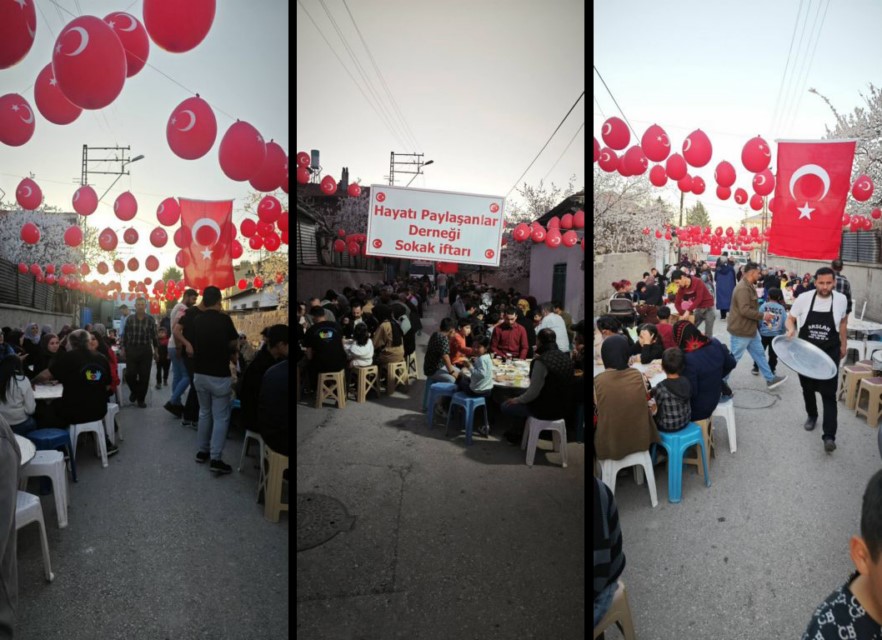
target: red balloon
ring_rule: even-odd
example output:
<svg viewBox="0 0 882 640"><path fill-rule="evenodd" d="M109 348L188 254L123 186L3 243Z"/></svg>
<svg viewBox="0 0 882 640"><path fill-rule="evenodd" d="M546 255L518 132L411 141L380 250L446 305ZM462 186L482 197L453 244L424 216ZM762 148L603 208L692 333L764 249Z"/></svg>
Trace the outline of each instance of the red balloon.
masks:
<svg viewBox="0 0 882 640"><path fill-rule="evenodd" d="M258 218L265 223L274 224L282 212L282 208L279 200L272 196L265 196L260 201L257 208Z"/></svg>
<svg viewBox="0 0 882 640"><path fill-rule="evenodd" d="M742 188L736 188L734 198L737 204L742 205L746 203L748 199L747 192Z"/></svg>
<svg viewBox="0 0 882 640"><path fill-rule="evenodd" d="M573 219L573 225L575 229L580 229L584 228L584 210L579 210L574 213Z"/></svg>
<svg viewBox="0 0 882 640"><path fill-rule="evenodd" d="M760 235L760 231L758 227L752 227L750 230L749 234L752 238L756 238Z"/></svg>
<svg viewBox="0 0 882 640"><path fill-rule="evenodd" d="M361 187L357 184L353 184L348 185L347 192L350 197L359 197L361 193Z"/></svg>
<svg viewBox="0 0 882 640"><path fill-rule="evenodd" d="M768 143L762 137L758 136L747 141L742 150L742 163L747 170L753 173L758 173L764 170L769 166L771 159L771 149Z"/></svg>
<svg viewBox="0 0 882 640"><path fill-rule="evenodd" d="M0 69L7 69L18 63L27 55L33 44L37 26L34 0L17 0L13 2L6 2L0 5Z"/></svg>
<svg viewBox="0 0 882 640"><path fill-rule="evenodd" d="M336 181L333 177L328 175L323 178L320 184L320 188L325 195L333 195L336 191L338 186Z"/></svg>
<svg viewBox="0 0 882 640"><path fill-rule="evenodd" d="M882 211L878 207L871 212L871 217L874 219L878 219L882 218Z"/></svg>
<svg viewBox="0 0 882 640"><path fill-rule="evenodd" d="M45 276L45 281L47 284L52 285L56 284L57 280L55 275L50 274Z"/></svg>
<svg viewBox="0 0 882 640"><path fill-rule="evenodd" d="M347 249L350 256L354 256L358 254L359 250L359 246L358 243L352 242L351 241L348 245Z"/></svg>
<svg viewBox="0 0 882 640"><path fill-rule="evenodd" d="M631 175L642 175L646 170L648 166L648 161L642 149L638 146L633 146L628 149L623 157L623 164Z"/></svg>
<svg viewBox="0 0 882 640"><path fill-rule="evenodd" d="M237 285L240 290L243 290L247 288L247 283L246 279L243 278L238 281Z"/></svg>
<svg viewBox="0 0 882 640"><path fill-rule="evenodd" d="M18 269L19 273L24 274L28 273L28 266L24 263L19 262L21 263L18 264Z"/></svg>
<svg viewBox="0 0 882 640"><path fill-rule="evenodd" d="M284 280L285 277L283 273L277 273L275 277L275 280L277 284L281 284Z"/></svg>
<svg viewBox="0 0 882 640"><path fill-rule="evenodd" d="M103 19L118 37L124 49L126 61L126 77L133 77L145 66L149 53L149 42L146 29L133 15L119 11L108 15Z"/></svg>
<svg viewBox="0 0 882 640"><path fill-rule="evenodd" d="M848 226L851 220L851 216L847 213L843 215L842 220L842 226Z"/></svg>
<svg viewBox="0 0 882 640"><path fill-rule="evenodd" d="M861 175L856 179L852 188L852 194L855 200L862 202L866 201L872 196L874 189L874 184L870 177L866 175Z"/></svg>
<svg viewBox="0 0 882 640"><path fill-rule="evenodd" d="M172 112L166 125L166 136L169 147L178 157L187 160L194 160L200 158L209 152L215 142L217 134L217 122L213 111L206 101L200 98L198 94L181 102Z"/></svg>
<svg viewBox="0 0 882 640"><path fill-rule="evenodd" d="M717 166L714 173L714 177L717 183L721 187L730 187L736 182L736 172L733 166L727 161L721 161Z"/></svg>
<svg viewBox="0 0 882 640"><path fill-rule="evenodd" d="M548 222L547 227L549 230L553 228L560 228L561 220L560 218L556 217L552 217Z"/></svg>
<svg viewBox="0 0 882 640"><path fill-rule="evenodd" d="M695 167L702 167L709 163L712 156L712 145L707 135L699 129L686 136L683 145L683 157L688 164Z"/></svg>
<svg viewBox="0 0 882 640"><path fill-rule="evenodd" d="M559 227L565 230L573 228L573 214L567 213L562 216L560 220Z"/></svg>
<svg viewBox="0 0 882 640"><path fill-rule="evenodd" d="M594 141L594 162L597 162L598 159L600 154L600 146L595 136Z"/></svg>
<svg viewBox="0 0 882 640"><path fill-rule="evenodd" d="M21 239L27 244L34 245L38 243L40 239L40 230L34 223L28 222L23 225L20 232Z"/></svg>
<svg viewBox="0 0 882 640"><path fill-rule="evenodd" d="M253 219L245 218L240 224L240 231L244 237L249 238L253 236L257 231L257 223Z"/></svg>
<svg viewBox="0 0 882 640"><path fill-rule="evenodd" d="M45 270L46 274L54 274L56 273L56 269L54 264L53 264L46 265Z"/></svg>
<svg viewBox="0 0 882 640"><path fill-rule="evenodd" d="M271 140L266 146L266 156L257 174L250 179L250 184L256 191L263 192L269 192L278 189L287 172L287 157L284 151L278 144Z"/></svg>
<svg viewBox="0 0 882 640"><path fill-rule="evenodd" d="M283 211L276 222L276 225L280 231L287 231L289 227L289 219L287 211Z"/></svg>
<svg viewBox="0 0 882 640"><path fill-rule="evenodd" d="M81 108L70 102L61 91L55 78L51 62L41 70L34 86L34 95L36 107L46 119L54 124L61 125L69 124L77 119L82 112Z"/></svg>
<svg viewBox="0 0 882 640"><path fill-rule="evenodd" d="M30 178L25 178L19 184L16 190L16 200L21 207L26 210L34 210L38 208L42 201L42 192L39 186Z"/></svg>
<svg viewBox="0 0 882 640"><path fill-rule="evenodd" d="M15 147L23 145L32 138L35 128L35 122L34 113L27 100L18 94L11 93L0 97L0 142Z"/></svg>
<svg viewBox="0 0 882 640"><path fill-rule="evenodd" d="M630 140L630 135L628 127L624 121L617 117L610 117L604 124L602 130L602 137L607 146L616 150L621 150L626 148Z"/></svg>
<svg viewBox="0 0 882 640"><path fill-rule="evenodd" d="M771 197L768 201L767 205L769 210L770 211L774 213L775 211L775 205L776 201L775 197Z"/></svg>
<svg viewBox="0 0 882 640"><path fill-rule="evenodd" d="M286 156L286 159L284 173L284 177L279 187L287 194L288 192L288 181L289 177L288 172L288 161Z"/></svg>
<svg viewBox="0 0 882 640"><path fill-rule="evenodd" d="M85 15L75 18L62 29L56 40L52 60L53 69L60 89L70 102L83 109L97 110L107 106L118 97L124 86L127 71L126 54L120 39L112 28L98 17Z"/></svg>
<svg viewBox="0 0 882 640"><path fill-rule="evenodd" d="M521 242L525 240L530 236L531 230L529 226L524 223L520 223L514 228L513 232L513 236L516 241Z"/></svg>
<svg viewBox="0 0 882 640"><path fill-rule="evenodd" d="M180 206L178 202L175 198L170 197L163 200L160 204L157 210L157 218L160 223L165 226L171 226L176 224L180 218Z"/></svg>
<svg viewBox="0 0 882 640"><path fill-rule="evenodd" d="M701 195L705 190L706 186L704 180L700 177L697 176L692 179L692 185L691 190L693 194L697 195Z"/></svg>
<svg viewBox="0 0 882 640"><path fill-rule="evenodd" d="M650 170L649 179L652 184L657 187L663 187L667 182L667 176L664 167L661 165L656 165Z"/></svg>
<svg viewBox="0 0 882 640"><path fill-rule="evenodd" d="M273 252L279 249L281 245L281 241L278 235L272 233L263 238L264 246L268 251Z"/></svg>
<svg viewBox="0 0 882 640"><path fill-rule="evenodd" d="M544 241L546 236L546 231L541 226L537 226L532 230L531 237L534 243L539 243Z"/></svg>
<svg viewBox="0 0 882 640"><path fill-rule="evenodd" d="M333 246L334 251L338 253L342 253L346 248L346 244L343 240L338 238L334 241Z"/></svg>
<svg viewBox="0 0 882 640"><path fill-rule="evenodd" d="M116 214L117 218L123 221L130 221L136 216L138 208L137 202L133 194L127 191L119 195L116 199L114 205L114 213Z"/></svg>
<svg viewBox="0 0 882 640"><path fill-rule="evenodd" d="M658 124L652 124L646 131L641 139L641 148L648 159L654 162L659 162L663 161L669 156L671 148L670 141L665 131Z"/></svg>
<svg viewBox="0 0 882 640"><path fill-rule="evenodd" d="M219 160L222 171L230 179L236 181L246 181L256 175L260 169L266 157L266 145L261 135L253 126L246 122L238 120L230 126L222 138L219 148Z"/></svg>
<svg viewBox="0 0 882 640"><path fill-rule="evenodd" d="M99 274L103 275L107 273L109 269L107 264L106 263L102 261L97 266L97 270Z"/></svg>
<svg viewBox="0 0 882 640"><path fill-rule="evenodd" d="M672 180L678 181L687 175L688 169L687 165L683 157L675 153L669 156L665 164L667 176Z"/></svg>
<svg viewBox="0 0 882 640"><path fill-rule="evenodd" d="M45 278L43 274L42 273L37 275L36 275L35 279L37 283L43 283L45 280Z"/></svg>
<svg viewBox="0 0 882 640"><path fill-rule="evenodd" d="M727 187L719 186L716 189L716 194L719 199L723 200L727 200L731 195L731 189Z"/></svg>
<svg viewBox="0 0 882 640"><path fill-rule="evenodd" d="M572 230L568 230L563 234L562 238L562 242L566 248L573 247L578 241L578 237L576 231Z"/></svg>
<svg viewBox="0 0 882 640"><path fill-rule="evenodd" d="M182 249L177 252L175 259L175 262L177 266L181 268L185 268L189 265L190 261L190 255L186 250Z"/></svg>
<svg viewBox="0 0 882 640"><path fill-rule="evenodd" d="M306 168L302 167L298 167L296 171L296 179L299 184L306 184L309 182L310 174Z"/></svg>
<svg viewBox="0 0 882 640"><path fill-rule="evenodd" d="M549 229L547 233L544 241L546 245L550 248L555 249L559 247L562 242L562 237L559 229Z"/></svg>
<svg viewBox="0 0 882 640"><path fill-rule="evenodd" d="M763 205L763 197L759 194L755 194L750 197L749 205L752 210L757 211L761 210Z"/></svg>
<svg viewBox="0 0 882 640"><path fill-rule="evenodd" d="M122 260L118 259L115 259L113 267L115 272L119 274L123 273L125 270L125 265Z"/></svg>
<svg viewBox="0 0 882 640"><path fill-rule="evenodd" d="M42 274L42 270L40 266L39 265L35 263L30 266L30 273L35 276L40 275Z"/></svg>
<svg viewBox="0 0 882 640"><path fill-rule="evenodd" d="M297 153L295 158L297 167L299 168L304 167L308 167L310 163L310 155L303 151Z"/></svg>
<svg viewBox="0 0 882 640"><path fill-rule="evenodd" d="M137 232L134 228L127 228L123 235L123 238L126 243L130 245L137 243L139 236Z"/></svg>
<svg viewBox="0 0 882 640"><path fill-rule="evenodd" d="M253 283L254 287L259 289L263 287L264 283L263 279L259 276L257 276L256 278L255 276Z"/></svg>
<svg viewBox="0 0 882 640"><path fill-rule="evenodd" d="M667 231L664 236L666 240L670 241L670 239L671 241L673 236L672 233L670 231Z"/></svg>
<svg viewBox="0 0 882 640"><path fill-rule="evenodd" d="M180 249L188 249L192 242L192 233L188 227L179 227L173 235L173 243Z"/></svg>
<svg viewBox="0 0 882 640"><path fill-rule="evenodd" d="M249 246L251 249L256 251L261 249L263 246L264 240L262 236L257 235L253 235L249 240Z"/></svg>
<svg viewBox="0 0 882 640"><path fill-rule="evenodd" d="M733 228L731 227L727 227L725 231L726 238L730 238L734 237L735 233Z"/></svg>
<svg viewBox="0 0 882 640"><path fill-rule="evenodd" d="M677 182L678 187L682 192L687 193L691 191L693 183L692 177L687 174L683 177Z"/></svg>
<svg viewBox="0 0 882 640"><path fill-rule="evenodd" d="M238 259L244 254L244 250L241 244L238 240L233 240L231 247L231 255L233 259Z"/></svg>
<svg viewBox="0 0 882 640"><path fill-rule="evenodd" d="M601 169L609 173L616 171L619 165L619 159L615 151L605 146L601 151L598 163Z"/></svg>
<svg viewBox="0 0 882 640"><path fill-rule="evenodd" d="M643 235L648 235L650 234L650 230L648 227L644 227L642 231Z"/></svg>
<svg viewBox="0 0 882 640"><path fill-rule="evenodd" d="M752 182L754 190L759 196L766 196L772 193L775 188L775 178L770 169L765 169L755 175Z"/></svg>
<svg viewBox="0 0 882 640"><path fill-rule="evenodd" d="M79 270L81 275L84 276L88 275L90 272L90 268L88 264L84 262L80 265L80 268Z"/></svg>
<svg viewBox="0 0 882 640"><path fill-rule="evenodd" d="M157 248L160 248L166 245L168 238L166 231L160 227L157 227L151 231L150 236L150 241L153 246Z"/></svg>
<svg viewBox="0 0 882 640"><path fill-rule="evenodd" d="M190 0L184 3L177 0L145 0L143 6L144 25L151 39L157 46L171 53L181 53L191 50L201 43L211 28L215 15L215 0Z"/></svg>
<svg viewBox="0 0 882 640"><path fill-rule="evenodd" d="M657 239L661 239L663 235L661 231L656 229L655 236Z"/></svg>
<svg viewBox="0 0 882 640"><path fill-rule="evenodd" d="M139 262L137 258L133 257L128 260L127 265L127 266L130 271L134 271L138 270L139 266Z"/></svg>
<svg viewBox="0 0 882 640"><path fill-rule="evenodd" d="M78 247L83 241L83 233L81 228L75 225L67 229L64 234L64 241L67 246L72 247Z"/></svg>
<svg viewBox="0 0 882 640"><path fill-rule="evenodd" d="M81 215L86 216L91 215L97 209L98 199L96 192L89 185L82 185L75 193L72 200L72 205L75 211Z"/></svg>

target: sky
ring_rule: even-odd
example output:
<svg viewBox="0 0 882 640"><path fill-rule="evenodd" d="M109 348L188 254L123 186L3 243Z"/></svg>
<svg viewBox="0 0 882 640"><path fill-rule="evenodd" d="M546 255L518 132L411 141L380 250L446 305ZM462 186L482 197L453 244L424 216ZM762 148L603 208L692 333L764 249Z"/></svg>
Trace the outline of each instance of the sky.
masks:
<svg viewBox="0 0 882 640"><path fill-rule="evenodd" d="M686 194L685 208L692 207L699 198L709 211L714 225L728 226L745 217L742 209L731 199L721 202L715 195L714 167L724 159L733 164L739 177L735 185L752 193L751 176L741 163L741 150L747 139L760 135L773 145L776 139L819 139L826 135L825 125L832 128L836 121L827 103L807 90L813 87L829 99L841 115L865 104L861 97L871 83L882 86L882 67L870 61L882 61L882 40L878 36L878 25L882 24L882 4L871 0L832 2L828 0L745 0L734 4L689 0L666 3L635 0L626 3L610 0L594 2L594 65L608 86L609 92L593 68L592 134L602 145L601 128L607 118L624 114L639 136L654 122L663 127L671 138L672 150L680 153L684 138L698 127L708 134L714 147L711 162L701 169L690 168L690 175L701 175L708 187L701 196ZM670 182L657 191L679 209L679 190Z"/></svg>
<svg viewBox="0 0 882 640"><path fill-rule="evenodd" d="M345 0L296 0L297 119L296 151L319 150L323 174L340 178L343 166L349 168L350 182L388 184L390 153L424 153L424 161L434 161L410 186L424 188L518 198L514 185L548 183L564 186L575 173L577 189L585 185L585 95L523 178L517 181L585 89L585 3L580 0L556 0L544 4L528 0L503 0L434 2ZM351 49L379 99L375 99L345 47ZM405 186L413 175L396 175L396 185ZM380 70L382 82L371 64L371 56ZM383 80L394 100L394 106L383 87ZM386 121L379 114L391 114Z"/></svg>
<svg viewBox="0 0 882 640"><path fill-rule="evenodd" d="M214 22L206 38L195 49L179 54L168 53L151 43L146 67L127 81L121 95L109 106L97 111L84 111L71 125L59 126L46 121L35 107L32 87L39 71L49 62L56 37L66 24L84 12L101 18L115 11L126 10L143 23L142 2L99 0L37 0L37 26L35 42L26 57L16 65L0 72L0 94L19 93L29 101L35 113L36 130L29 142L18 148L0 144L0 189L6 192L5 204L14 203L17 183L33 172L47 203L72 212L71 198L80 181L83 144L93 147L131 146L129 158L144 154L145 158L128 166L131 175L121 177L88 220L89 225L114 228L120 237L121 255L128 246L121 241L122 230L133 225L141 237L132 254L142 263L151 252L160 259L160 270L151 274L143 268L132 276L125 272L123 281L151 276L155 279L173 263L177 249L171 241L162 249L152 247L147 236L159 224L155 216L159 203L168 196L210 200L234 199L234 222L245 219L240 207L252 187L246 182L234 182L224 175L218 163L218 147L225 131L237 118L252 123L267 141L273 139L289 152L289 29L287 0L218 0ZM165 137L166 123L174 107L197 92L214 108L219 130L212 150L198 160L186 161L171 153ZM138 200L138 216L129 224L116 219L112 209L115 198L128 189ZM90 175L89 182L99 196L109 189L116 175ZM91 165L95 171L116 170L117 165ZM93 276L107 282L113 273L103 277L93 272ZM244 258L257 256L246 248Z"/></svg>

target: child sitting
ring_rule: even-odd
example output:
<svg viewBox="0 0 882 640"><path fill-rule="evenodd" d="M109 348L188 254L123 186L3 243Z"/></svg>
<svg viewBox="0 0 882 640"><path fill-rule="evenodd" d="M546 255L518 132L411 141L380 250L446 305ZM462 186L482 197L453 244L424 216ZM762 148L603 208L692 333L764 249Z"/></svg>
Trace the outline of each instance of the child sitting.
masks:
<svg viewBox="0 0 882 640"><path fill-rule="evenodd" d="M670 321L671 317L671 310L666 306L658 308L657 316L658 322L656 328L661 337L664 349L672 348L676 346L673 336L673 323Z"/></svg>
<svg viewBox="0 0 882 640"><path fill-rule="evenodd" d="M662 381L650 391L650 396L655 400L656 408L654 417L658 430L668 432L677 431L687 426L691 419L691 386L688 379L680 376L685 364L685 355L681 349L674 347L665 350L662 357L662 367L666 375L666 379Z"/></svg>
<svg viewBox="0 0 882 640"><path fill-rule="evenodd" d="M774 375L778 361L774 348L770 346L774 338L785 333L786 329L785 325L787 312L784 306L783 292L779 288L773 287L768 290L768 301L760 304L759 309L760 313L771 312L775 317L770 321L761 323L759 329L763 349L768 352L768 364ZM754 363L752 371L753 375L759 375L758 366Z"/></svg>
<svg viewBox="0 0 882 640"><path fill-rule="evenodd" d="M363 322L356 325L353 331L353 342L347 349L350 367L368 367L373 364L374 348L367 325Z"/></svg>
<svg viewBox="0 0 882 640"><path fill-rule="evenodd" d="M487 400L486 407L488 411L491 404L489 400L493 389L493 367L490 352L490 337L483 336L475 341L474 352L474 364L466 360L462 365L464 370L470 370L470 377L460 376L457 380L458 390L472 397L483 397ZM485 436L489 435L489 429L482 425L479 432Z"/></svg>

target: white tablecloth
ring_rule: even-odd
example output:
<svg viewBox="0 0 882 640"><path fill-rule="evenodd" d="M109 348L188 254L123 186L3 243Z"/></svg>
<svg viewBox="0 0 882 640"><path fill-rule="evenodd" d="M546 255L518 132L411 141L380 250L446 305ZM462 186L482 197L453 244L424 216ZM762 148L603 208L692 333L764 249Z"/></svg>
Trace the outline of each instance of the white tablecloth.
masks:
<svg viewBox="0 0 882 640"><path fill-rule="evenodd" d="M868 334L873 333L882 333L882 324L866 320L859 319L849 316L847 324L847 329L850 331L854 331Z"/></svg>
<svg viewBox="0 0 882 640"><path fill-rule="evenodd" d="M61 399L63 392L63 385L59 383L60 384L50 385L39 384L34 387L34 395L36 400L40 400Z"/></svg>
<svg viewBox="0 0 882 640"><path fill-rule="evenodd" d="M663 373L659 373L650 378L650 385L654 387L667 377ZM648 369L649 365L638 364L630 365L644 374ZM594 378L605 370L603 366L595 364L594 367Z"/></svg>

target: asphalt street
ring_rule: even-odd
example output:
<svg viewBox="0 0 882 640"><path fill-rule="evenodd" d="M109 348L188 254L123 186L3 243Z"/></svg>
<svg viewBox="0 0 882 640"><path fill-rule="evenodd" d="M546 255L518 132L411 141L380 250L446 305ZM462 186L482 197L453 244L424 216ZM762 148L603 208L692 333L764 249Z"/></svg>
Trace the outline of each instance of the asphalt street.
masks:
<svg viewBox="0 0 882 640"><path fill-rule="evenodd" d="M170 394L168 388L150 391L147 408L125 407L117 416L124 439L105 469L84 435L77 451L78 482L70 484L69 526L58 529L53 495L41 496L55 581L47 584L44 577L38 526L34 523L18 531L19 612L17 640L64 640L131 639L159 640L289 638L288 549L288 514L283 512L279 524L266 521L256 499L257 478L256 457L247 458L241 474L236 469L242 446L242 430L228 439L223 458L235 470L229 475L214 478L207 465L195 463L196 434L162 408ZM28 491L40 494L40 480L31 478ZM257 447L252 444L251 454L257 456Z"/></svg>
<svg viewBox="0 0 882 640"><path fill-rule="evenodd" d="M652 509L646 485L636 486L631 469L619 472L615 492L621 523L626 566L622 577L627 586L637 635L642 640L674 640L682 638L712 638L720 640L800 639L816 606L844 582L854 569L849 553L849 538L859 532L862 495L868 480L881 466L875 431L840 402L836 451L829 455L823 451L820 422L812 433L802 429L806 416L798 376L780 363L777 372L791 376L780 388L767 392L763 378L751 375L751 357L745 354L730 378L736 410L737 451L731 454L724 421L715 426L716 456L711 462L711 487L707 488L694 471L686 470L681 504L668 503L666 463L654 467L659 506ZM726 323L717 318L714 335L729 346ZM607 640L622 637L617 631L610 631Z"/></svg>
<svg viewBox="0 0 882 640"><path fill-rule="evenodd" d="M443 424L430 430L425 416L420 410L425 382L422 375L408 387L378 400L373 393L363 405L350 399L342 410L330 404L315 410L313 396L304 397L297 407L297 492L330 496L343 504L353 520L351 526L323 544L297 553L297 635L309 639L404 639L537 638L580 639L585 637L585 551L584 444L568 444L568 468L561 468L559 454L538 450L534 467L526 467L524 452L501 438L503 429L491 423L491 438L474 437L474 445L466 447L464 433L453 430L445 438ZM423 335L417 338L420 373L426 342L448 306L433 302L423 320Z"/></svg>

